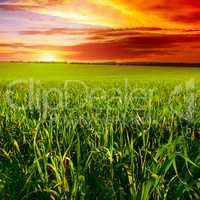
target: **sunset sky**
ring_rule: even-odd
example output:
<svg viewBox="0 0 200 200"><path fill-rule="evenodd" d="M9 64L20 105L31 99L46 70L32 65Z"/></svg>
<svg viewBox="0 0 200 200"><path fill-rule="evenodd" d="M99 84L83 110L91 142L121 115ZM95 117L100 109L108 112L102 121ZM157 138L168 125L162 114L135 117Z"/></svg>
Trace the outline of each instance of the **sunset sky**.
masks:
<svg viewBox="0 0 200 200"><path fill-rule="evenodd" d="M112 61L125 62L129 61L138 62L200 62L200 0L96 0L0 0L0 61L87 61L91 62Z"/></svg>

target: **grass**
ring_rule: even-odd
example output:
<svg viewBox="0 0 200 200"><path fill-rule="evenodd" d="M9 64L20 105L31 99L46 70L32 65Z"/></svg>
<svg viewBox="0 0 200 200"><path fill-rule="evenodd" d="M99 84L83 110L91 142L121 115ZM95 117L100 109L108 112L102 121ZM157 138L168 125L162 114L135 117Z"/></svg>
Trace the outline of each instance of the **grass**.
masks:
<svg viewBox="0 0 200 200"><path fill-rule="evenodd" d="M0 199L91 199L130 199L135 200L162 199L200 199L200 100L199 96L200 86L197 79L200 73L200 69L196 68L152 68L123 66L98 66L53 64L46 65L41 68L43 64L1 64L0 109ZM13 85L9 94L8 85L10 81L18 78L25 79L33 78L41 81L41 83L34 83L30 94L30 87L29 83ZM64 79L83 80L84 82L72 82L64 83ZM195 81L186 82L191 77Z"/></svg>
<svg viewBox="0 0 200 200"><path fill-rule="evenodd" d="M199 78L200 72L199 68L189 67L179 68L181 67L168 67L132 66L124 65L126 66L110 65L95 65L73 64L73 65L61 63L54 63L50 64L40 63L5 63L0 63L0 80L30 79L34 79L46 81L51 81L76 80L95 80L102 81L113 80L117 81L126 79L131 80L145 80L150 81L159 80L164 81L179 80L177 81L184 80L193 79L198 80Z"/></svg>

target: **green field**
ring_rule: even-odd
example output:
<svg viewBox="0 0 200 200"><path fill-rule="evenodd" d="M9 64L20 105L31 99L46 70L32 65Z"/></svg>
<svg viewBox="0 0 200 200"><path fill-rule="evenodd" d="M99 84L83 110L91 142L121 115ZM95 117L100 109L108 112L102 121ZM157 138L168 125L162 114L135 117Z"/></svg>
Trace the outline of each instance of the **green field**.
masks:
<svg viewBox="0 0 200 200"><path fill-rule="evenodd" d="M199 80L200 76L200 68L184 67L185 68L175 67L157 67L143 66L115 65L97 65L89 64L91 65L83 64L75 64L53 63L19 63L5 63L0 63L0 80L26 79L33 79L46 81L75 80L96 80L100 81L111 80L122 80L126 79L133 80L168 80L187 80L192 79Z"/></svg>
<svg viewBox="0 0 200 200"><path fill-rule="evenodd" d="M5 200L42 199L66 199L72 200L81 199L92 200L129 199L134 200L169 199L186 200L200 199L200 85L199 81L200 73L200 68L153 67L106 65L86 65L54 63L50 64L38 63L0 63L0 199Z"/></svg>

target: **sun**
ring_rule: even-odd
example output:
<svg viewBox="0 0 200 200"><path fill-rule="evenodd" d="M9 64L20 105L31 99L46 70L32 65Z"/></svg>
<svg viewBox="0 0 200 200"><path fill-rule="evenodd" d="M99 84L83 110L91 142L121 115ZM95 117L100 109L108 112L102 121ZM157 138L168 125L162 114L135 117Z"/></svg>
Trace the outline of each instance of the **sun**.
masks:
<svg viewBox="0 0 200 200"><path fill-rule="evenodd" d="M41 55L39 59L39 61L46 62L54 62L59 61L59 59L57 55L52 53L48 53Z"/></svg>

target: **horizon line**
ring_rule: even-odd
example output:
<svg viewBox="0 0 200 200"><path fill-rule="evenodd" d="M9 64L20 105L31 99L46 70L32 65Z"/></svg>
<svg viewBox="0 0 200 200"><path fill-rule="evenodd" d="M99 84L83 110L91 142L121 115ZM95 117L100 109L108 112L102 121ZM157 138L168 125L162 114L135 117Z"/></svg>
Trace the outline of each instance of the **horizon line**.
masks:
<svg viewBox="0 0 200 200"><path fill-rule="evenodd" d="M83 61L85 62L77 61L70 61L72 62L64 61L0 61L0 63L42 63L53 64L57 63L70 64L87 64L106 65L139 65L154 66L152 65L161 66L169 66L176 65L180 66L183 65L192 66L196 66L200 67L200 62L135 62L129 61L125 62L109 61L101 61L93 62Z"/></svg>

